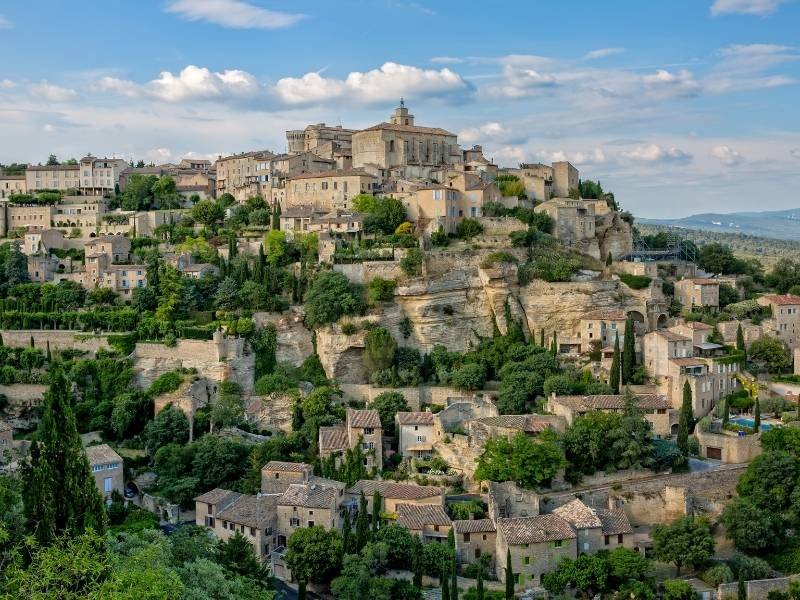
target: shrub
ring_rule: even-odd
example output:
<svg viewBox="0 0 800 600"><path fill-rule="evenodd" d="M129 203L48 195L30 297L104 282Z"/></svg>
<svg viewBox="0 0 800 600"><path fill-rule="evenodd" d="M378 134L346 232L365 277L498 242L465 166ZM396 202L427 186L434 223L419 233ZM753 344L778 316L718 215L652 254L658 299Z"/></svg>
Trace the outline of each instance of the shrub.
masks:
<svg viewBox="0 0 800 600"><path fill-rule="evenodd" d="M465 218L457 225L456 232L458 237L464 240L468 240L482 233L484 229L483 225L477 220L469 218Z"/></svg>
<svg viewBox="0 0 800 600"><path fill-rule="evenodd" d="M703 581L712 587L717 588L720 584L732 582L734 578L733 572L727 564L719 564L712 567L705 571L702 576Z"/></svg>
<svg viewBox="0 0 800 600"><path fill-rule="evenodd" d="M626 273L621 273L619 276L620 280L632 289L639 290L647 288L650 284L652 280L650 277L639 275L634 275Z"/></svg>
<svg viewBox="0 0 800 600"><path fill-rule="evenodd" d="M182 375L174 370L160 375L148 388L148 394L152 396L156 396L174 391L178 389L182 383L183 379Z"/></svg>
<svg viewBox="0 0 800 600"><path fill-rule="evenodd" d="M393 298L396 282L392 280L388 280L378 277L376 277L370 281L367 287L367 302L369 306L374 306L380 302L391 301Z"/></svg>
<svg viewBox="0 0 800 600"><path fill-rule="evenodd" d="M449 243L449 237L444 231L443 227L439 226L438 230L433 232L430 237L431 243L435 246L442 247L446 247Z"/></svg>
<svg viewBox="0 0 800 600"><path fill-rule="evenodd" d="M371 371L378 371L390 368L394 361L397 344L389 331L381 327L376 327L367 333L365 342L364 361L366 367Z"/></svg>
<svg viewBox="0 0 800 600"><path fill-rule="evenodd" d="M422 267L424 259L424 253L418 248L411 248L401 260L400 262L400 266L404 273L409 276L420 276L422 273Z"/></svg>
<svg viewBox="0 0 800 600"><path fill-rule="evenodd" d="M485 371L482 365L475 363L468 363L459 368L454 370L451 375L451 384L458 389L467 390L477 390L482 389L485 378Z"/></svg>
<svg viewBox="0 0 800 600"><path fill-rule="evenodd" d="M532 279L540 279L550 282L563 282L570 281L572 276L580 267L580 263L576 260L563 255L555 251L544 251L535 256L521 267L519 271L519 283L526 286Z"/></svg>
<svg viewBox="0 0 800 600"><path fill-rule="evenodd" d="M351 335L355 334L358 330L357 324L351 321L346 321L341 324L341 330L342 334L347 335Z"/></svg>
<svg viewBox="0 0 800 600"><path fill-rule="evenodd" d="M312 328L336 321L343 316L360 313L363 309L363 304L361 299L345 276L340 273L329 271L325 271L316 276L312 282L309 290L306 295L306 321Z"/></svg>
<svg viewBox="0 0 800 600"><path fill-rule="evenodd" d="M481 264L481 268L487 269L492 267L498 263L513 263L515 264L519 261L513 255L508 252L502 251L494 252L485 257Z"/></svg>

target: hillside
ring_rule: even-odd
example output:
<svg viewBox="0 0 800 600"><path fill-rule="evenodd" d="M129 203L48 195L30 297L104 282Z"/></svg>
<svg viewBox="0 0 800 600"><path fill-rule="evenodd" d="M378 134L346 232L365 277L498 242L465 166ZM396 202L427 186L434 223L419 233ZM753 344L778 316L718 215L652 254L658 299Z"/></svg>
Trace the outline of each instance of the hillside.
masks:
<svg viewBox="0 0 800 600"><path fill-rule="evenodd" d="M742 234L762 237L800 241L800 208L777 211L725 213L702 213L678 219L638 219L642 224L660 225L715 232L733 232Z"/></svg>

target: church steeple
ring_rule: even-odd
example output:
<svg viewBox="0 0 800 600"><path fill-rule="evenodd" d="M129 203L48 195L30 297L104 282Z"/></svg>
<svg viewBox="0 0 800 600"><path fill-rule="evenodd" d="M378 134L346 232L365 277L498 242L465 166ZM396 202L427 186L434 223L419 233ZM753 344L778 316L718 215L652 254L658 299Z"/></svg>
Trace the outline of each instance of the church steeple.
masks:
<svg viewBox="0 0 800 600"><path fill-rule="evenodd" d="M404 98L401 97L399 105L395 110L394 113L390 118L390 123L397 125L403 125L414 126L414 116L410 114L404 103Z"/></svg>

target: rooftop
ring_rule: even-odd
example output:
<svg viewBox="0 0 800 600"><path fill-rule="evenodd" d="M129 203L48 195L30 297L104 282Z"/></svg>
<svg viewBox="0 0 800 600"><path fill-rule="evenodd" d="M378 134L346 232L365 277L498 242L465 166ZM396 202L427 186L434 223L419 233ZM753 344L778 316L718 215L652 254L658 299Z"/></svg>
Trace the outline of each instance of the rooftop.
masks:
<svg viewBox="0 0 800 600"><path fill-rule="evenodd" d="M661 329L654 332L654 333L665 339L669 341L691 341L686 337L665 329Z"/></svg>
<svg viewBox="0 0 800 600"><path fill-rule="evenodd" d="M421 412L396 412L396 421L401 425L433 425L434 421L434 417L433 413L426 411Z"/></svg>
<svg viewBox="0 0 800 600"><path fill-rule="evenodd" d="M361 410L347 409L347 421L350 427L363 428L381 428L381 423L378 411L370 409L366 410Z"/></svg>
<svg viewBox="0 0 800 600"><path fill-rule="evenodd" d="M383 498L412 500L444 496L445 489L437 486L424 486L386 481L361 480L346 490L348 494L359 495L362 491L368 498L377 490Z"/></svg>
<svg viewBox="0 0 800 600"><path fill-rule="evenodd" d="M340 450L344 450L349 447L348 434L346 428L342 426L324 426L319 428L319 452L332 452Z"/></svg>
<svg viewBox="0 0 800 600"><path fill-rule="evenodd" d="M304 472L311 469L307 463L276 461L272 460L265 464L262 470L285 472Z"/></svg>
<svg viewBox="0 0 800 600"><path fill-rule="evenodd" d="M624 395L591 395L579 396L558 396L552 397L552 401L556 403L561 404L579 412L583 412L593 410L622 410L624 407ZM637 406L642 409L668 409L672 406L665 396L656 394L642 394L636 396L637 402Z"/></svg>
<svg viewBox="0 0 800 600"><path fill-rule="evenodd" d="M601 521L594 511L577 498L553 510L553 514L557 515L571 524L577 529L594 528L598 528L602 526Z"/></svg>
<svg viewBox="0 0 800 600"><path fill-rule="evenodd" d="M340 170L330 170L326 171L302 173L288 178L293 181L295 180L325 178L342 177L350 177L354 176L367 177L375 179L373 175L361 169L344 169Z"/></svg>
<svg viewBox="0 0 800 600"><path fill-rule="evenodd" d="M257 495L243 495L216 514L217 518L233 522L237 524L264 530L275 516L275 510L279 494L259 494Z"/></svg>
<svg viewBox="0 0 800 600"><path fill-rule="evenodd" d="M595 511L601 522L603 534L607 535L628 534L632 534L634 531L627 516L622 508L612 510L598 509Z"/></svg>
<svg viewBox="0 0 800 600"><path fill-rule="evenodd" d="M509 518L498 518L497 527L509 545L519 545L533 543L543 543L556 540L573 539L577 537L575 532L567 521L556 515L549 514L531 517Z"/></svg>
<svg viewBox="0 0 800 600"><path fill-rule="evenodd" d="M218 504L223 500L230 497L237 498L242 494L220 488L216 488L194 498L195 501L213 505Z"/></svg>
<svg viewBox="0 0 800 600"><path fill-rule="evenodd" d="M539 433L549 428L550 424L546 421L540 419L536 419L534 415L499 415L501 416L478 418L473 421L493 427L501 427L520 430L530 433Z"/></svg>
<svg viewBox="0 0 800 600"><path fill-rule="evenodd" d="M458 520L453 521L453 528L456 533L472 533L495 532L496 528L494 521L488 518L480 519Z"/></svg>
<svg viewBox="0 0 800 600"><path fill-rule="evenodd" d="M331 508L335 502L337 495L337 490L332 487L324 486L317 484L290 484L286 491L279 497L277 504L281 506L295 506L309 508Z"/></svg>
<svg viewBox="0 0 800 600"><path fill-rule="evenodd" d="M85 449L86 454L89 461L90 465L96 465L117 462L122 462L122 458L107 444L99 444L101 445L87 446Z"/></svg>
<svg viewBox="0 0 800 600"><path fill-rule="evenodd" d="M778 305L800 305L800 296L793 295L789 294L783 295L766 295L762 297L773 304Z"/></svg>
<svg viewBox="0 0 800 600"><path fill-rule="evenodd" d="M385 122L383 122L363 130L354 134L357 135L364 132L386 130L407 133L416 133L449 136L455 137L457 135L441 128L394 124Z"/></svg>
<svg viewBox="0 0 800 600"><path fill-rule="evenodd" d="M417 530L421 530L427 525L449 526L452 524L443 507L439 505L423 505L399 504L397 507L397 524L408 529Z"/></svg>

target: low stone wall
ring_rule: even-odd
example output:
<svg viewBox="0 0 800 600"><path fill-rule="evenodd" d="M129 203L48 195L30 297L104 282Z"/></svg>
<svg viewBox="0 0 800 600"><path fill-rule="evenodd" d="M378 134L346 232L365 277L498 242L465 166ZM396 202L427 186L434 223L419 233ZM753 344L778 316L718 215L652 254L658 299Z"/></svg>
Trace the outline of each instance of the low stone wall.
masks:
<svg viewBox="0 0 800 600"><path fill-rule="evenodd" d="M740 436L735 434L704 432L697 429L696 434L700 447L700 456L707 458L718 459L725 463L747 463L762 453L760 442L761 434Z"/></svg>
<svg viewBox="0 0 800 600"><path fill-rule="evenodd" d="M9 401L12 411L17 410L24 410L41 404L44 394L49 386L37 384L12 384L10 385L0 385L0 394L5 395Z"/></svg>
<svg viewBox="0 0 800 600"><path fill-rule="evenodd" d="M767 600L770 591L776 591L787 592L790 582L799 578L796 574L795 576L758 580L745 581L746 595L747 600ZM723 584L718 587L717 594L718 600L732 600L738 597L738 583L732 582Z"/></svg>
<svg viewBox="0 0 800 600"><path fill-rule="evenodd" d="M344 274L350 282L358 284L364 284L378 277L386 279L394 280L406 277L400 266L399 255L396 250L395 256L397 257L392 261L367 261L358 263L344 264L334 264L333 270Z"/></svg>
<svg viewBox="0 0 800 600"><path fill-rule="evenodd" d="M142 508L158 515L161 520L173 524L179 523L180 505L169 503L163 498L144 493L141 496L140 504Z"/></svg>
<svg viewBox="0 0 800 600"><path fill-rule="evenodd" d="M477 395L488 397L494 393L490 391L467 392L449 387L427 386L396 388L383 388L375 387L369 384L362 384L342 383L340 387L346 396L366 403L368 405L380 394L386 392L397 392L403 395L412 410L419 410L422 404L449 406L455 402L468 401Z"/></svg>
<svg viewBox="0 0 800 600"><path fill-rule="evenodd" d="M529 227L520 220L513 217L481 217L477 219L484 228L483 235L508 235L515 231L526 231Z"/></svg>
<svg viewBox="0 0 800 600"><path fill-rule="evenodd" d="M40 330L0 330L0 334L5 345L13 347L29 347L31 338L33 337L35 347L44 350L49 342L51 350L73 349L94 354L100 349L109 349L108 334L95 334L74 330Z"/></svg>

